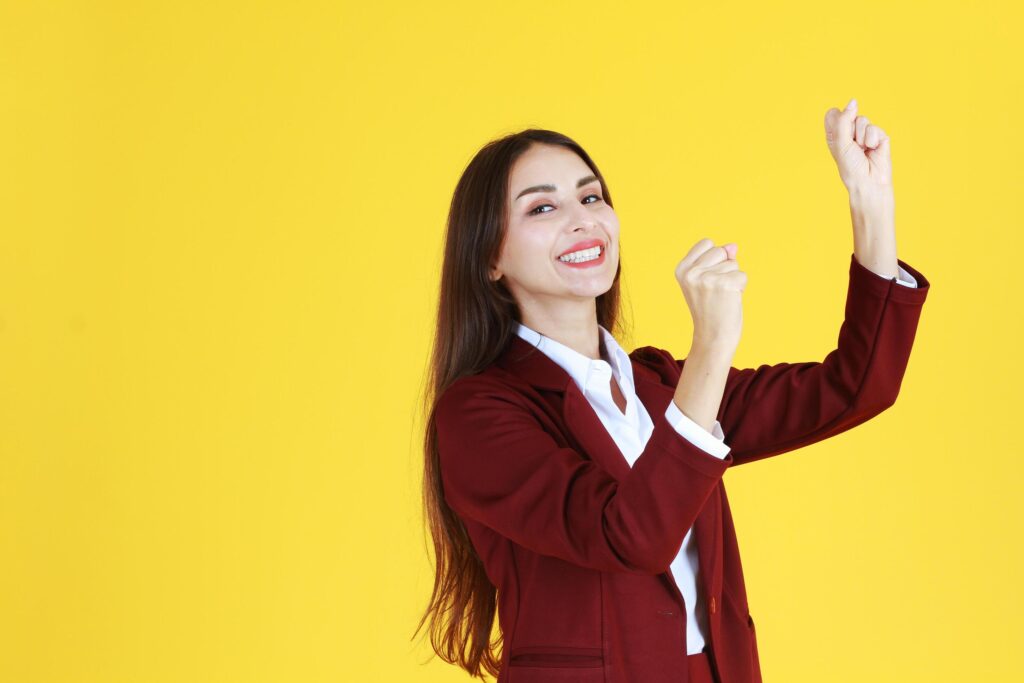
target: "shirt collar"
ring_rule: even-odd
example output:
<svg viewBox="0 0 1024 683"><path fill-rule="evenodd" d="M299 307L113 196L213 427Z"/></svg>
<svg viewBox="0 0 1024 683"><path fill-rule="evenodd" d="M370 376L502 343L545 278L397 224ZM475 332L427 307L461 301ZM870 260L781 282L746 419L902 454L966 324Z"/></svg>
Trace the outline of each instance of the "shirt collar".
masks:
<svg viewBox="0 0 1024 683"><path fill-rule="evenodd" d="M516 331L517 335L538 348L568 373L580 389L586 392L588 382L600 376L606 377L606 371L609 367L617 382L626 381L631 389L634 386L631 359L608 330L599 324L599 331L610 361L592 359L561 343L519 322Z"/></svg>

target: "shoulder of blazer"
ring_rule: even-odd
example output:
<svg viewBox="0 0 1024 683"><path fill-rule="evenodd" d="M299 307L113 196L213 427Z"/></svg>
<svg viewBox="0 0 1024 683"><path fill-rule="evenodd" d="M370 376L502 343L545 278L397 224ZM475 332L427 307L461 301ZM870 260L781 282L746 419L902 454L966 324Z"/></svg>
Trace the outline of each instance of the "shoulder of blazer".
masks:
<svg viewBox="0 0 1024 683"><path fill-rule="evenodd" d="M667 385L674 386L678 383L681 373L681 368L679 363L669 351L653 346L645 346L637 348L628 355L633 361L634 370L639 369L642 373L646 373L648 377Z"/></svg>

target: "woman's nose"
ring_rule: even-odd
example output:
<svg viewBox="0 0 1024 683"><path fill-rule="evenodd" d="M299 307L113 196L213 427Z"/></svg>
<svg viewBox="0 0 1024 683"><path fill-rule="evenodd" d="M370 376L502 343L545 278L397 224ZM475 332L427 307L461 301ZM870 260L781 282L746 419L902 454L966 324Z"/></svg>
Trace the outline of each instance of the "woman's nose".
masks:
<svg viewBox="0 0 1024 683"><path fill-rule="evenodd" d="M597 228L597 222L586 206L577 203L570 214L570 218L575 229L582 227L592 229Z"/></svg>

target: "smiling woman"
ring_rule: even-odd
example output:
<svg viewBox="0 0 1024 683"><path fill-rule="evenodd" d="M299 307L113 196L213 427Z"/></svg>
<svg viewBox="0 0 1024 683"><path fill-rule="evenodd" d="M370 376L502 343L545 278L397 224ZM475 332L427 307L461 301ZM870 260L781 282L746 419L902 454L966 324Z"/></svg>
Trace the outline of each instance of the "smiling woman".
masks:
<svg viewBox="0 0 1024 683"><path fill-rule="evenodd" d="M741 329L741 295L748 279L736 262L737 245L699 240L676 266L675 275L694 321L694 341L685 360L651 345L627 353L619 344L620 225L602 174L587 153L571 139L553 131L530 129L490 142L474 156L456 186L448 221L435 339L425 402L424 514L434 543L436 570L433 594L417 631L429 617L433 651L477 677L496 674L498 683L611 680L651 683L761 683L757 640L722 475L729 467L784 453L846 431L894 404L930 283L919 271L898 260L891 278L863 266L861 250L882 247L871 261L889 269L886 235L867 235L862 225L850 265L846 312L837 347L821 362L783 363L739 370L730 365ZM829 142L855 142L847 113Z"/></svg>

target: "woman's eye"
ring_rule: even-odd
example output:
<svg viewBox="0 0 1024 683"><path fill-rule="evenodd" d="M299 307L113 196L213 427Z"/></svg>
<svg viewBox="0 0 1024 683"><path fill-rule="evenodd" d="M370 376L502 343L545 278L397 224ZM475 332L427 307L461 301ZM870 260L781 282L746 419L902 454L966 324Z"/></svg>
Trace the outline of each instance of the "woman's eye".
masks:
<svg viewBox="0 0 1024 683"><path fill-rule="evenodd" d="M547 212L539 212L539 208L540 209L546 206L551 207L551 204L542 204L529 211L527 215L534 215L540 213L549 213ZM602 200L601 196L597 194L590 194L583 199L588 199L593 196L597 200ZM595 203L593 202L584 202L587 203Z"/></svg>

